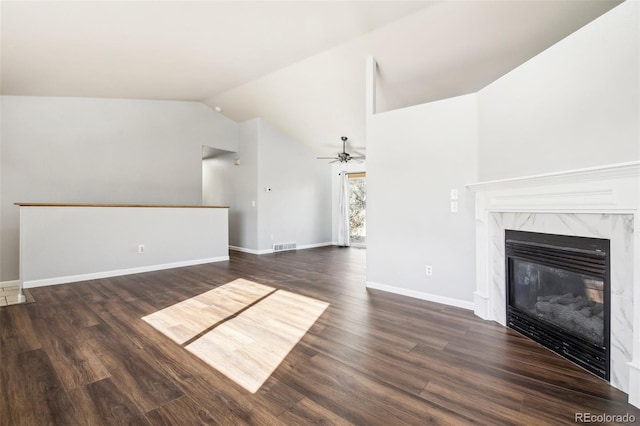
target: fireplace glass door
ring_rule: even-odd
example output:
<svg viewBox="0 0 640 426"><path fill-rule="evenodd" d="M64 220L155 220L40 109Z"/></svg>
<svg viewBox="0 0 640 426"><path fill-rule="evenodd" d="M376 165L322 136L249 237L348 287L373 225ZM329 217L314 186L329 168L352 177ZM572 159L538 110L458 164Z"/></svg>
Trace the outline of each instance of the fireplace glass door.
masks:
<svg viewBox="0 0 640 426"><path fill-rule="evenodd" d="M508 230L506 235L507 283L507 322L510 327L526 335L598 375L608 379L609 336L609 257L609 240L533 233Z"/></svg>
<svg viewBox="0 0 640 426"><path fill-rule="evenodd" d="M596 345L604 346L604 279L532 262L514 259L512 265L513 290L511 294L513 306L547 323L563 329Z"/></svg>

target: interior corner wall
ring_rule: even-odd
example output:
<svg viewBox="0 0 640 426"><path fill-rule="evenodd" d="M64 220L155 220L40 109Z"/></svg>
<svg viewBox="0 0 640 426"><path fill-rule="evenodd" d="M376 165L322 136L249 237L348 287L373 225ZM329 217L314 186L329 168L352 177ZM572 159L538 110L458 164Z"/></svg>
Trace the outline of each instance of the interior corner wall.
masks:
<svg viewBox="0 0 640 426"><path fill-rule="evenodd" d="M258 220L258 158L259 124L258 119L253 119L239 124L239 132L237 157L241 163L230 170L230 179L233 190L233 197L229 204L229 245L254 251L258 250L257 226Z"/></svg>
<svg viewBox="0 0 640 426"><path fill-rule="evenodd" d="M325 162L317 160L314 153L305 145L295 141L264 119L259 119L258 170L258 250L263 251L271 250L274 244L295 242L298 247L331 243L331 185L330 168Z"/></svg>
<svg viewBox="0 0 640 426"><path fill-rule="evenodd" d="M481 181L500 179L638 160L640 156L640 126L639 67L640 45L638 1L626 1L488 86L479 92L479 177Z"/></svg>
<svg viewBox="0 0 640 426"><path fill-rule="evenodd" d="M232 151L237 149L238 125L199 102L126 100L122 99L63 98L3 96L0 99L2 111L0 140L1 182L0 219L2 256L0 260L0 281L18 280L19 209L14 202L135 203L176 204L201 204L202 144Z"/></svg>
<svg viewBox="0 0 640 426"><path fill-rule="evenodd" d="M475 213L474 195L464 185L477 180L477 96L473 94L369 116L367 123L367 285L413 296L463 306L470 304L475 286ZM458 189L458 213L450 212L450 189ZM432 265L434 275L426 276L426 265Z"/></svg>

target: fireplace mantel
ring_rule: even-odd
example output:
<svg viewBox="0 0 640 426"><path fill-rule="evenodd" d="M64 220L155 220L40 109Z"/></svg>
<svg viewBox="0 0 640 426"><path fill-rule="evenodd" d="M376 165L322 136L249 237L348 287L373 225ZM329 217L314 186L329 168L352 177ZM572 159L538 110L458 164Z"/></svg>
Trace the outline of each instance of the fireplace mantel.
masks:
<svg viewBox="0 0 640 426"><path fill-rule="evenodd" d="M474 294L474 311L479 317L506 325L504 277L504 229L511 229L605 238L611 238L613 250L612 268L618 273L612 279L614 299L620 306L619 318L612 318L612 333L619 342L615 357L611 356L613 373L611 384L629 394L629 402L640 408L640 255L640 190L640 161L630 162L515 178L474 183L466 186L476 192L476 290ZM616 252L622 253L616 261Z"/></svg>
<svg viewBox="0 0 640 426"><path fill-rule="evenodd" d="M476 217L486 210L501 211L527 211L531 209L538 211L593 212L604 212L635 211L640 207L639 196L640 161L609 165L507 179L481 182L470 184L466 186L476 192Z"/></svg>

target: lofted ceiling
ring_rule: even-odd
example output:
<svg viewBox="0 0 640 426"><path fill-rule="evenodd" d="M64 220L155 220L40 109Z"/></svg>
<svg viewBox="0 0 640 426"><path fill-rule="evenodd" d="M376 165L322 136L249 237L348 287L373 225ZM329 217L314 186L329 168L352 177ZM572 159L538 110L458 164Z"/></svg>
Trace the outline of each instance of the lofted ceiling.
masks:
<svg viewBox="0 0 640 426"><path fill-rule="evenodd" d="M237 122L261 116L322 155L334 155L341 135L348 135L356 148L364 149L364 58L372 54L378 62L378 111L384 111L475 92L616 6L620 1L598 0L473 0L465 1L35 1L0 1L0 90L3 95L93 97L203 101L212 107L222 107L222 113Z"/></svg>
<svg viewBox="0 0 640 426"><path fill-rule="evenodd" d="M1 25L1 93L7 95L95 97L200 101L315 54L427 6L426 2L357 1L353 2L298 1L4 1L0 3Z"/></svg>

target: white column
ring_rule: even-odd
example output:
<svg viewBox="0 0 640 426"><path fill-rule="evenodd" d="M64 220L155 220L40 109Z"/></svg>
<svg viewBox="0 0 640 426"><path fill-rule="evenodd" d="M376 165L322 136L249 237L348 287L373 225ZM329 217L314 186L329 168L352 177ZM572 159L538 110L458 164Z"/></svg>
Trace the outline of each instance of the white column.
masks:
<svg viewBox="0 0 640 426"><path fill-rule="evenodd" d="M632 320L633 338L632 360L628 363L629 369L629 403L640 408L640 252L640 212L634 213L634 226L635 230L634 241L634 248L635 252L634 259L634 279L633 302L634 307Z"/></svg>
<svg viewBox="0 0 640 426"><path fill-rule="evenodd" d="M366 83L365 92L366 92L365 109L367 117L376 113L376 81L377 63L375 59L371 56L366 58L365 77L365 85Z"/></svg>
<svg viewBox="0 0 640 426"><path fill-rule="evenodd" d="M490 280L489 255L490 251L488 246L490 241L489 232L488 213L484 206L483 194L476 193L476 290L473 294L474 300L474 314L485 320L493 320L490 308L489 286Z"/></svg>
<svg viewBox="0 0 640 426"><path fill-rule="evenodd" d="M23 247L22 242L23 231L22 229L23 223L22 219L23 207L19 207L20 209L20 214L19 237L20 244L19 249L19 287L18 300L20 304L26 302L26 298L23 292L23 265L22 261L23 257L22 248Z"/></svg>

